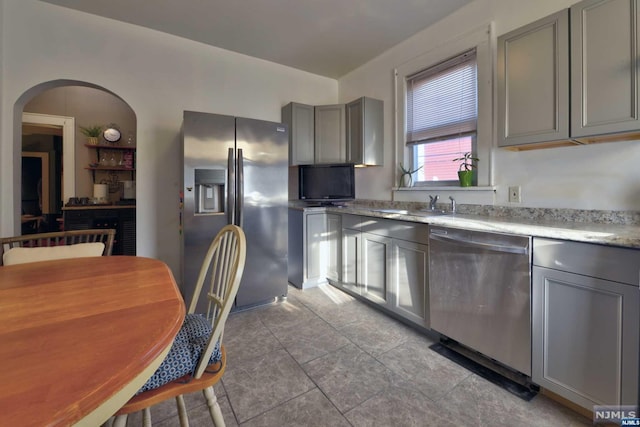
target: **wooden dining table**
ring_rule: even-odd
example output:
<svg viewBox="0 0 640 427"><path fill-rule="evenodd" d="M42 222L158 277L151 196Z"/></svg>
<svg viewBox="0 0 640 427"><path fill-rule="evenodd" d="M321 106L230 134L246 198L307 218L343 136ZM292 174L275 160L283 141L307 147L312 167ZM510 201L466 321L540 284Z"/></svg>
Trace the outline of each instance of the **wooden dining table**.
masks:
<svg viewBox="0 0 640 427"><path fill-rule="evenodd" d="M136 393L162 362L183 322L186 307L169 268L161 261L143 257L123 256L104 256L39 262L0 267L0 426L63 426L74 425L99 426Z"/></svg>

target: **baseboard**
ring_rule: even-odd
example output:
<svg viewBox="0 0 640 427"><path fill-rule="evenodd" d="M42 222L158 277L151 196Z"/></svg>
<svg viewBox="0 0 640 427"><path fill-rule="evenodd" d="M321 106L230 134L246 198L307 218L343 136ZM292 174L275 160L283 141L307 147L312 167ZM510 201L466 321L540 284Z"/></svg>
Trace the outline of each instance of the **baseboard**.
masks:
<svg viewBox="0 0 640 427"><path fill-rule="evenodd" d="M565 398L547 389L541 387L540 392L541 394L570 409L588 418L593 419L593 411L585 408L572 402Z"/></svg>

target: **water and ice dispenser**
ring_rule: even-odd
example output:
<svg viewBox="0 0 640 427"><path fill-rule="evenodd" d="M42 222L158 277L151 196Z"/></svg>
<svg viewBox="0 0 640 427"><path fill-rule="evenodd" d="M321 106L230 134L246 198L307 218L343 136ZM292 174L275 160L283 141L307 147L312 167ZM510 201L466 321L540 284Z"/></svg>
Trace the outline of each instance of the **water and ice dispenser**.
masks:
<svg viewBox="0 0 640 427"><path fill-rule="evenodd" d="M201 214L222 213L225 209L225 170L215 169L195 169L195 214Z"/></svg>

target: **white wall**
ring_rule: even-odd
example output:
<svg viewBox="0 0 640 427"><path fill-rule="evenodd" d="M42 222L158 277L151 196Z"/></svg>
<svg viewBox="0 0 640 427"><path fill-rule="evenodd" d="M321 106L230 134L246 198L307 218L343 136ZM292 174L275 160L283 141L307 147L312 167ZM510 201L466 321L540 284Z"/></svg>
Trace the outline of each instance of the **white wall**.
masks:
<svg viewBox="0 0 640 427"><path fill-rule="evenodd" d="M11 235L19 230L18 168L20 155L20 120L23 106L33 94L24 93L43 83L58 80L89 82L117 94L133 108L137 118L138 172L138 254L166 260L178 278L180 263L178 219L178 196L181 179L180 132L183 110L193 110L229 114L269 120L280 120L280 107L290 101L314 104L345 102L364 95L385 100L385 166L357 170L357 196L361 198L390 200L395 179L393 73L394 68L474 28L493 21L497 36L573 4L574 0L477 0L438 23L396 46L338 81L326 78L142 28L70 10L34 0L0 0L0 235ZM639 210L640 169L635 165L640 157L640 142L634 141L516 153L493 149L494 182L498 190L495 197L496 204L507 205L506 186L522 185L522 206L560 207L590 209ZM412 197L423 201L427 193L413 191ZM458 192L455 197L464 204L466 193Z"/></svg>
<svg viewBox="0 0 640 427"><path fill-rule="evenodd" d="M330 79L135 26L98 17L34 0L0 0L0 33L2 37L0 47L1 111L0 122L0 235L13 235L19 228L19 194L15 191L20 149L20 119L26 91L42 83L60 79L93 83L115 93L131 106L137 117L137 188L138 254L161 259L169 264L178 279L180 271L180 239L178 223L178 198L181 180L180 128L184 109L280 121L280 107L290 101L314 104L337 103L338 87L336 80Z"/></svg>
<svg viewBox="0 0 640 427"><path fill-rule="evenodd" d="M513 206L615 210L640 210L640 169L636 165L640 155L640 141L608 143L585 146L518 152L496 149L495 132L492 141L492 159L480 159L492 162L493 182L497 189L496 193L478 197L481 192L475 191L466 192L460 191L450 192L459 203L490 203ZM460 36L473 28L493 22L496 37L500 35L574 4L578 0L477 0L453 14L392 48L373 60L339 80L340 102L346 102L363 95L385 100L385 166L356 171L357 193L358 198L384 200L408 200L425 201L431 191L392 192L397 165L395 157L393 69ZM522 204L508 203L507 186L518 185L522 187ZM447 195L446 191L441 193L441 200Z"/></svg>

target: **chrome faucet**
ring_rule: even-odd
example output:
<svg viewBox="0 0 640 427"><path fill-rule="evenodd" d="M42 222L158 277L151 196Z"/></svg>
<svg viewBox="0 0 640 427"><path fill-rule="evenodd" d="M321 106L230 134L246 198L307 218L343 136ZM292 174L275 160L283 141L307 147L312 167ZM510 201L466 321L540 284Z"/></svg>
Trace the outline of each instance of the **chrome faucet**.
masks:
<svg viewBox="0 0 640 427"><path fill-rule="evenodd" d="M436 209L436 202L438 201L439 197L437 194L434 198L434 196L429 195L430 200L429 203L429 208L432 212L433 211Z"/></svg>
<svg viewBox="0 0 640 427"><path fill-rule="evenodd" d="M451 196L449 196L449 198L451 202L451 213L456 213L456 203L455 199Z"/></svg>

